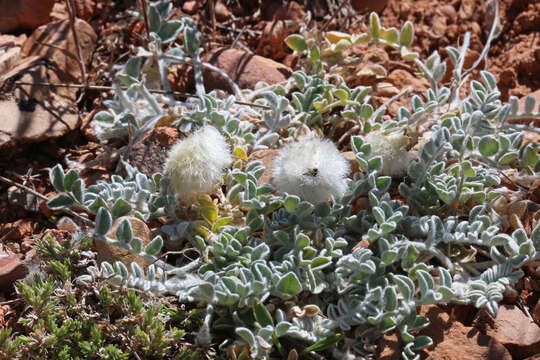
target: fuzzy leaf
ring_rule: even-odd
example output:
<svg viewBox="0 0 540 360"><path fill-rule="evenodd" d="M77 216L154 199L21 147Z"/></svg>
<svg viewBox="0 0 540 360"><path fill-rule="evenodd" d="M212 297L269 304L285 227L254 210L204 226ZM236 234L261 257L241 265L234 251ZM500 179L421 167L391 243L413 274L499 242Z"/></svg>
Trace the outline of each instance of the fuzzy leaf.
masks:
<svg viewBox="0 0 540 360"><path fill-rule="evenodd" d="M47 206L52 210L59 210L61 209L70 207L74 203L73 198L65 194L59 194L47 202Z"/></svg>
<svg viewBox="0 0 540 360"><path fill-rule="evenodd" d="M145 247L145 253L149 255L155 255L160 252L163 246L163 239L162 237L158 235Z"/></svg>
<svg viewBox="0 0 540 360"><path fill-rule="evenodd" d="M130 204L125 200L121 198L119 198L114 204L112 210L112 215L115 219L129 214L131 212L132 208Z"/></svg>
<svg viewBox="0 0 540 360"><path fill-rule="evenodd" d="M312 351L320 351L328 349L332 347L339 342L343 335L341 334L333 334L319 341L305 349L302 353L304 355Z"/></svg>
<svg viewBox="0 0 540 360"><path fill-rule="evenodd" d="M66 191L64 183L64 177L65 179L64 171L61 165L59 164L58 164L51 169L49 173L50 181L57 191L61 192Z"/></svg>
<svg viewBox="0 0 540 360"><path fill-rule="evenodd" d="M479 146L479 150L482 155L486 157L489 157L495 155L499 150L499 144L497 140L494 136L490 135L486 135L480 139Z"/></svg>
<svg viewBox="0 0 540 360"><path fill-rule="evenodd" d="M274 326L274 323L271 315L267 308L260 301L256 301L256 302L253 308L253 313L256 321L263 327L270 325L270 326Z"/></svg>
<svg viewBox="0 0 540 360"><path fill-rule="evenodd" d="M116 237L117 240L127 244L132 240L132 227L130 221L127 219L123 219L120 223L117 228L115 233Z"/></svg>
<svg viewBox="0 0 540 360"><path fill-rule="evenodd" d="M285 40L286 45L294 51L301 52L305 51L308 49L308 45L305 39L301 36L297 34L293 34L288 36Z"/></svg>
<svg viewBox="0 0 540 360"><path fill-rule="evenodd" d="M95 223L95 228L96 234L100 236L104 236L109 230L112 224L112 218L111 214L108 209L104 207L100 207L97 213Z"/></svg>
<svg viewBox="0 0 540 360"><path fill-rule="evenodd" d="M402 26L399 37L399 41L401 46L407 47L411 45L413 41L414 31L414 27L413 25L410 21L406 21L404 25Z"/></svg>
<svg viewBox="0 0 540 360"><path fill-rule="evenodd" d="M285 294L290 295L297 295L302 291L302 287L300 282L297 277L293 272L290 272L285 275L281 277L276 286L278 290Z"/></svg>

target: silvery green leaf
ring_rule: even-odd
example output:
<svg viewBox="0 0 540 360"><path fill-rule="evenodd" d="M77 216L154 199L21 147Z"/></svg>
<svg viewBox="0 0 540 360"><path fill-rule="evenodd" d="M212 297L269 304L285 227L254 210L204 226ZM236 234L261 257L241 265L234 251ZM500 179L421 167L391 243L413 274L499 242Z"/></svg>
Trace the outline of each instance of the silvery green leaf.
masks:
<svg viewBox="0 0 540 360"><path fill-rule="evenodd" d="M315 271L321 270L331 265L332 265L332 261L330 257L320 256L318 256L311 261L311 268L314 272Z"/></svg>
<svg viewBox="0 0 540 360"><path fill-rule="evenodd" d="M57 191L61 192L66 191L64 183L64 176L65 178L63 167L59 164L58 164L51 169L50 168L49 175L50 181Z"/></svg>
<svg viewBox="0 0 540 360"><path fill-rule="evenodd" d="M370 15L369 20L369 30L371 37L375 40L377 40L380 36L381 28L379 16L374 12L373 11Z"/></svg>
<svg viewBox="0 0 540 360"><path fill-rule="evenodd" d="M386 217L383 210L380 207L376 206L372 208L372 211L373 215L378 223L381 224L384 222Z"/></svg>
<svg viewBox="0 0 540 360"><path fill-rule="evenodd" d="M274 323L272 317L270 313L263 303L257 300L253 308L253 314L255 319L259 324L260 326L265 327L269 325L273 327Z"/></svg>
<svg viewBox="0 0 540 360"><path fill-rule="evenodd" d="M127 267L122 262L118 261L117 260L114 264L114 267L117 273L122 276L123 279L126 279L129 275L129 273Z"/></svg>
<svg viewBox="0 0 540 360"><path fill-rule="evenodd" d="M112 215L115 219L129 214L131 212L132 208L130 204L125 200L121 198L119 198L114 204L112 210Z"/></svg>
<svg viewBox="0 0 540 360"><path fill-rule="evenodd" d="M83 189L84 183L82 179L78 178L73 183L71 187L71 192L73 195L76 201L80 203L83 203Z"/></svg>
<svg viewBox="0 0 540 360"><path fill-rule="evenodd" d="M70 170L64 177L64 181L65 191L71 191L74 181L78 179L79 178L77 173L73 170Z"/></svg>
<svg viewBox="0 0 540 360"><path fill-rule="evenodd" d="M292 272L288 272L288 273L281 277L276 285L277 290L287 295L291 296L299 294L302 290L302 286L296 275Z"/></svg>
<svg viewBox="0 0 540 360"><path fill-rule="evenodd" d="M525 100L525 104L524 109L525 114L532 114L534 110L534 106L536 102L535 97L532 95L528 95Z"/></svg>
<svg viewBox="0 0 540 360"><path fill-rule="evenodd" d="M114 115L112 114L108 111L100 111L93 117L93 121L103 122L112 123L114 120Z"/></svg>
<svg viewBox="0 0 540 360"><path fill-rule="evenodd" d="M481 71L481 76L489 91L492 91L497 89L497 83L495 77L489 72L485 71Z"/></svg>
<svg viewBox="0 0 540 360"><path fill-rule="evenodd" d="M380 168L381 170L383 164L383 160L381 156L377 156L368 160L368 170L375 170L380 171Z"/></svg>
<svg viewBox="0 0 540 360"><path fill-rule="evenodd" d="M288 322L284 321L279 321L281 322L278 322L275 328L275 331L276 335L278 338L286 334L289 329L291 328L292 324Z"/></svg>
<svg viewBox="0 0 540 360"><path fill-rule="evenodd" d="M160 29L162 21L162 19L159 13L159 12L155 6L149 6L147 7L148 11L149 31L152 32L157 33Z"/></svg>
<svg viewBox="0 0 540 360"><path fill-rule="evenodd" d="M142 246L142 239L141 239L138 237L134 237L130 243L130 245L133 251L134 252L138 254L141 252Z"/></svg>
<svg viewBox="0 0 540 360"><path fill-rule="evenodd" d="M108 276L113 274L115 273L113 268L111 264L106 261L103 261L100 266L101 266L101 269L104 274L104 275Z"/></svg>
<svg viewBox="0 0 540 360"><path fill-rule="evenodd" d="M248 328L242 327L237 327L235 331L242 339L248 343L251 348L256 348L256 339L254 334Z"/></svg>
<svg viewBox="0 0 540 360"><path fill-rule="evenodd" d="M52 210L59 210L61 209L70 207L74 202L73 198L68 195L64 194L60 194L49 200L47 202L47 206Z"/></svg>
<svg viewBox="0 0 540 360"><path fill-rule="evenodd" d="M127 244L132 240L132 227L130 221L127 219L123 219L120 223L117 228L115 233L117 240Z"/></svg>
<svg viewBox="0 0 540 360"><path fill-rule="evenodd" d="M151 255L151 256L155 255L160 252L163 246L163 239L162 237L158 235L145 247L144 251L147 255Z"/></svg>
<svg viewBox="0 0 540 360"><path fill-rule="evenodd" d="M329 203L327 202L321 202L316 205L314 211L316 216L323 217L329 216L331 212L331 208Z"/></svg>
<svg viewBox="0 0 540 360"><path fill-rule="evenodd" d="M398 287L401 293L406 301L410 301L413 299L415 288L414 283L409 277L401 275L393 275L392 278L394 282Z"/></svg>
<svg viewBox="0 0 540 360"><path fill-rule="evenodd" d="M394 311L397 307L398 303L397 294L393 286L389 286L385 288L383 298L383 304L385 311Z"/></svg>
<svg viewBox="0 0 540 360"><path fill-rule="evenodd" d="M300 35L296 34L293 34L288 36L285 40L286 45L291 49L294 51L301 52L305 51L308 49L308 45L305 39Z"/></svg>
<svg viewBox="0 0 540 360"><path fill-rule="evenodd" d="M104 207L100 207L97 213L95 221L95 231L97 235L102 236L103 236L108 232L111 227L112 223L112 218L111 214L108 209Z"/></svg>
<svg viewBox="0 0 540 360"><path fill-rule="evenodd" d="M177 39L179 35L183 28L183 23L177 20L173 20L165 23L159 30L158 34L161 39L161 42L165 44L166 43L171 42Z"/></svg>
<svg viewBox="0 0 540 360"><path fill-rule="evenodd" d="M183 33L183 41L185 50L192 56L196 56L195 55L199 48L200 44L201 35L199 31L195 28L189 26L185 26Z"/></svg>
<svg viewBox="0 0 540 360"><path fill-rule="evenodd" d="M446 63L444 62L442 62L436 66L433 73L433 78L437 83L441 81L446 72Z"/></svg>
<svg viewBox="0 0 540 360"><path fill-rule="evenodd" d="M141 279L143 278L144 274L144 272L142 268L136 262L132 262L130 266L131 266L132 273L136 278Z"/></svg>
<svg viewBox="0 0 540 360"><path fill-rule="evenodd" d="M132 57L126 62L125 69L125 73L130 76L136 79L139 77L141 65L141 57L135 56L136 57ZM96 120L96 117L94 117L94 120Z"/></svg>
<svg viewBox="0 0 540 360"><path fill-rule="evenodd" d="M419 335L414 338L412 347L411 348L415 351L417 351L428 347L432 345L433 343L432 339L428 336L424 335Z"/></svg>
<svg viewBox="0 0 540 360"><path fill-rule="evenodd" d="M411 45L413 41L414 33L414 28L413 24L409 21L406 21L402 27L400 32L399 39L400 45L403 46L407 47Z"/></svg>

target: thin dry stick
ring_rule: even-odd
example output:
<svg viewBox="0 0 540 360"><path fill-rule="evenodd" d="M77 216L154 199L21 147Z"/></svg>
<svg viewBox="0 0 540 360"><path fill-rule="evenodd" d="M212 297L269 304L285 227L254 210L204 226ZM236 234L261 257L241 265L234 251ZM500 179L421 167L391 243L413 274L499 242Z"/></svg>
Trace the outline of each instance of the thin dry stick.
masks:
<svg viewBox="0 0 540 360"><path fill-rule="evenodd" d="M84 88L88 90L107 91L113 90L113 87L109 86L88 85L80 84L63 84L59 83L37 82L32 82L16 81L15 84L18 85L31 85L36 86L55 87L78 88ZM182 92L177 91L169 92L163 90L155 89L148 89L149 92L154 93L168 95L173 94L171 95L181 96L189 98L199 98L198 95ZM235 101L235 104L240 105L249 106L259 108L266 110L272 110L269 106L253 103L242 101ZM121 87L122 90L127 90L127 87Z"/></svg>
<svg viewBox="0 0 540 360"><path fill-rule="evenodd" d="M343 8L345 5L349 3L349 0L343 0L342 2L337 9L323 25L320 31L323 32L324 32L329 25L332 20L336 17Z"/></svg>
<svg viewBox="0 0 540 360"><path fill-rule="evenodd" d="M49 199L45 196L34 190L28 187L13 181L9 179L2 176L0 176L0 181L10 185L15 186L26 191L31 194L41 199L41 200L48 201ZM72 216L76 217L81 220L92 226L94 226L95 225L93 221L85 217L84 217L70 209L63 209L61 210Z"/></svg>
<svg viewBox="0 0 540 360"><path fill-rule="evenodd" d="M146 0L139 0L138 2L141 9L141 11L143 15L145 30L147 35L147 39L151 38L149 36L150 33L148 16L146 4Z"/></svg>
<svg viewBox="0 0 540 360"><path fill-rule="evenodd" d="M87 84L88 79L87 75L86 68L82 55L82 51L80 45L79 39L75 27L75 22L76 18L73 5L71 0L66 0L67 8L69 16L70 24L73 36L77 51L78 56L78 60L81 70L83 80L84 84Z"/></svg>
<svg viewBox="0 0 540 360"><path fill-rule="evenodd" d="M210 14L212 31L215 32L216 28L216 22L214 0L209 0L208 2L209 6L209 10Z"/></svg>

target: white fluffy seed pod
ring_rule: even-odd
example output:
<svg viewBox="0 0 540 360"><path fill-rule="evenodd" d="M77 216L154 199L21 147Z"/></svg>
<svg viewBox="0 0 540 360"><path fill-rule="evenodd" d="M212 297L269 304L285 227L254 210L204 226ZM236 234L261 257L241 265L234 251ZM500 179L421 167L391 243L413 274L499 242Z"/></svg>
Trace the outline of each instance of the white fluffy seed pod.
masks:
<svg viewBox="0 0 540 360"><path fill-rule="evenodd" d="M347 189L347 176L350 170L349 162L342 157L334 144L328 140L317 138L303 138L296 142L287 144L280 150L273 163L272 175L274 184L280 192L296 195L305 200L315 203L325 201L332 196L336 198L342 197Z"/></svg>
<svg viewBox="0 0 540 360"><path fill-rule="evenodd" d="M188 137L177 142L170 150L164 168L165 175L170 178L172 190L179 195L185 195L199 193L206 193L212 191L222 180L222 171L231 165L232 159L229 146L224 137L220 134L218 130L211 126L205 126L200 129Z"/></svg>
<svg viewBox="0 0 540 360"><path fill-rule="evenodd" d="M409 140L408 136L401 133L396 133L384 134L379 131L372 131L366 135L365 140L367 143L371 144L371 152L370 157L381 156L383 161L383 166L379 174L398 178L405 176L409 165L415 158L415 154L409 152L406 148Z"/></svg>

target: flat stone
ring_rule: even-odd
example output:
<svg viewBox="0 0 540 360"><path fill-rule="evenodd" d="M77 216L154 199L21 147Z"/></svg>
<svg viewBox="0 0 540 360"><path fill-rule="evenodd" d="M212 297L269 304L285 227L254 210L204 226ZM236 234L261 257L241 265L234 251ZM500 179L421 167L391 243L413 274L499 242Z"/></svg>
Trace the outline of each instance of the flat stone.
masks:
<svg viewBox="0 0 540 360"><path fill-rule="evenodd" d="M168 151L176 141L182 137L182 135L176 128L164 126L162 127L157 127L147 133L140 141L135 144L129 153L127 160L130 164L136 167L142 172L149 176L151 176L158 172L163 172L163 166L168 155Z"/></svg>
<svg viewBox="0 0 540 360"><path fill-rule="evenodd" d="M3 9L0 13L0 33L8 33L13 31L32 30L41 25L49 21L49 15L56 0L0 0L0 9Z"/></svg>
<svg viewBox="0 0 540 360"><path fill-rule="evenodd" d="M129 267L133 261L135 262L143 268L149 265L150 262L126 249L96 239L95 243L99 262L106 261L112 264L116 261L120 261ZM107 234L108 237L116 240L116 234L115 234L119 224L125 219L129 221L132 227L132 231L133 237L141 238L142 242L142 250L151 240L152 235L148 226L140 219L130 216L125 216L116 219L111 228Z"/></svg>
<svg viewBox="0 0 540 360"><path fill-rule="evenodd" d="M493 360L512 360L512 357L504 345L488 335L483 334L477 329L473 327L468 327L457 321L451 319L449 315L436 305L430 305L426 306L422 306L419 313L424 316L430 319L431 324L419 332L423 335L431 336L434 343L432 346L424 350L430 359L435 360L454 360L458 359Z"/></svg>
<svg viewBox="0 0 540 360"><path fill-rule="evenodd" d="M292 73L291 69L273 60L260 56L250 54L242 50L231 48L222 48L209 52L203 56L203 60L225 71L232 80L242 89L249 88L253 89L258 82L262 81L268 84L273 84L286 81ZM205 69L203 73L204 77L206 90L220 89L231 92L232 90L223 78L216 72Z"/></svg>
<svg viewBox="0 0 540 360"><path fill-rule="evenodd" d="M272 170L273 162L279 151L275 149L268 149L266 150L259 150L254 152L249 155L247 162L257 161L261 161L265 169L263 175L259 179L258 183L261 184L267 183L271 183L272 179Z"/></svg>
<svg viewBox="0 0 540 360"><path fill-rule="evenodd" d="M0 123L0 148L26 142L36 142L59 137L79 127L78 109L75 102L77 97L77 89L69 88L53 88L35 85L22 85L0 102L0 113L5 115ZM21 50L20 57L22 61L42 58L47 60L47 65L34 61L27 67L22 67L18 73L9 76L20 76L20 81L31 83L45 82L50 83L79 83L83 80L79 62L65 53L77 54L72 32L67 19L49 23L38 28L25 42ZM79 18L75 23L75 28L81 45L83 61L88 63L96 44L97 36L90 25ZM44 43L53 45L66 51L43 45Z"/></svg>
<svg viewBox="0 0 540 360"><path fill-rule="evenodd" d="M24 277L27 272L27 268L22 261L22 254L14 254L10 255L4 254L0 254L0 289L7 290L15 281Z"/></svg>
<svg viewBox="0 0 540 360"><path fill-rule="evenodd" d="M527 317L519 307L512 305L504 305L499 307L497 315L495 319L485 312L480 313L475 322L476 327L486 334L504 345L509 351L515 359L520 359L540 353L540 327L532 320Z"/></svg>

